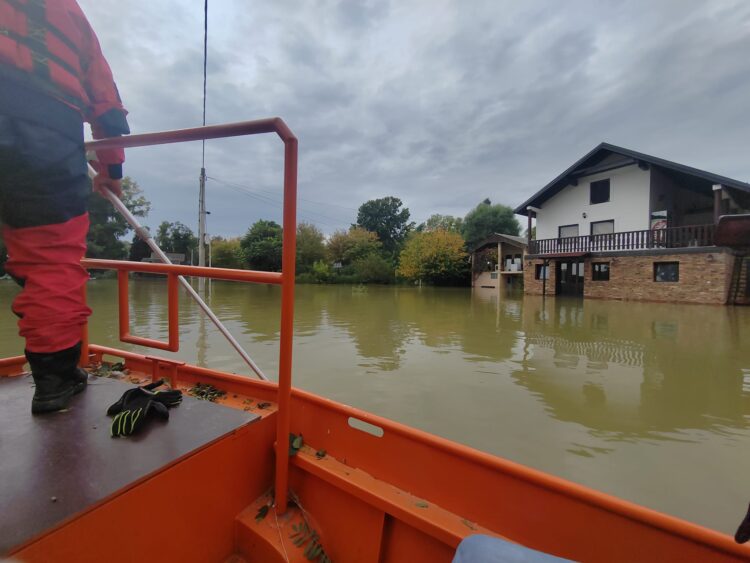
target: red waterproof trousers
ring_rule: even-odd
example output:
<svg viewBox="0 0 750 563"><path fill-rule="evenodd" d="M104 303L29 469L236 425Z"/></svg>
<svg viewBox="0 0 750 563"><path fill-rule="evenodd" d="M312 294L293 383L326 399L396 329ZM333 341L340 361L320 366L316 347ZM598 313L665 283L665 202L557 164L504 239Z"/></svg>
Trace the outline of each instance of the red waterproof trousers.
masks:
<svg viewBox="0 0 750 563"><path fill-rule="evenodd" d="M3 113L4 104L0 104L0 221L3 225L2 234L8 253L5 269L23 288L12 304L13 311L19 318L19 332L26 340L26 350L39 353L50 353L69 348L81 340L82 329L90 312L84 301L83 291L88 275L79 262L85 253L88 224L87 204L90 191L83 142L83 126L80 114L62 103L40 94L33 106L38 109L38 119L21 118Z"/></svg>

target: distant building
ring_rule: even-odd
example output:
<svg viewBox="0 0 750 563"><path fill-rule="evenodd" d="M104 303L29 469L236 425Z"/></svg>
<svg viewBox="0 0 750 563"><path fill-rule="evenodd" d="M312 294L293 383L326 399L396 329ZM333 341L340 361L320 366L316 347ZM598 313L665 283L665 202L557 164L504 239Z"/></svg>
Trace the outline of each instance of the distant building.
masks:
<svg viewBox="0 0 750 563"><path fill-rule="evenodd" d="M747 214L750 210L750 184L605 143L601 143L514 210L527 217L531 233L532 216L536 218L536 239L528 241L528 254L524 258L524 293L536 294L700 303L750 303L750 241L733 241L731 246L717 246L714 236L721 215Z"/></svg>
<svg viewBox="0 0 750 563"><path fill-rule="evenodd" d="M527 239L518 236L494 233L471 250L472 272L472 286L477 287L498 289L502 292L513 289L523 289L523 268L527 245Z"/></svg>
<svg viewBox="0 0 750 563"><path fill-rule="evenodd" d="M173 264L177 264L181 265L188 264L186 257L184 253L175 253L165 252L166 255ZM162 263L162 260L153 252L149 258L144 258L140 261L151 263Z"/></svg>

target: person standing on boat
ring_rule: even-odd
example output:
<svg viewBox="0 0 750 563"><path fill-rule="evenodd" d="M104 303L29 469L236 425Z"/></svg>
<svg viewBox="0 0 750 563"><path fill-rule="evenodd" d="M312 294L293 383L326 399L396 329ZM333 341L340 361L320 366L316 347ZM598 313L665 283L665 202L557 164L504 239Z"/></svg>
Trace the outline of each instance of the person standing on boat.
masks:
<svg viewBox="0 0 750 563"><path fill-rule="evenodd" d="M79 262L86 252L86 237L89 225L87 202L90 189L84 145L83 122L90 122L94 139L130 133L125 110L95 34L75 0L0 0L0 221L8 256L6 271L24 288L12 303L12 310L19 318L19 334L25 338L25 351L35 384L32 413L40 413L66 409L73 395L85 389L88 374L77 367L81 351L81 333L91 311L84 302L83 291L88 275ZM124 154L122 150L98 151L99 173L93 181L95 191L107 188L120 195Z"/></svg>

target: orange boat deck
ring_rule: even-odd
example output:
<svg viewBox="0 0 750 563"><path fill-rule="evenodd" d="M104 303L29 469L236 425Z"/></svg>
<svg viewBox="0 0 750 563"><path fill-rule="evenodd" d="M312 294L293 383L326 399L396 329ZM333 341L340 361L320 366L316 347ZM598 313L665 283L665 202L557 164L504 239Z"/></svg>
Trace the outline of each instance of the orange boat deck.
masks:
<svg viewBox="0 0 750 563"><path fill-rule="evenodd" d="M132 384L106 378L92 378L86 392L75 397L69 411L33 418L29 412L34 383L29 376L0 378L0 443L3 453L0 471L0 555L28 543L40 535L87 511L173 465L194 453L260 419L258 415L229 408L215 406L187 396L179 408L173 409L168 424L154 423L134 439L112 439L109 434L110 421L105 412Z"/></svg>

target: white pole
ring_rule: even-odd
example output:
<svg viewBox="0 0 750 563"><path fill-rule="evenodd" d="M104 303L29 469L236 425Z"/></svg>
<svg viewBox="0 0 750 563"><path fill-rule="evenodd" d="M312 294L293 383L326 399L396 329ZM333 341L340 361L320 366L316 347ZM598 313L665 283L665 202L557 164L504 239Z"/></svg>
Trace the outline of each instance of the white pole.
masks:
<svg viewBox="0 0 750 563"><path fill-rule="evenodd" d="M202 166L199 181L199 234L198 238L199 242L199 266L203 267L206 265L205 260L205 234L206 226L205 191L206 177L205 168ZM202 293L205 286L205 279L201 277L199 280L199 288Z"/></svg>
<svg viewBox="0 0 750 563"><path fill-rule="evenodd" d="M268 379L243 348L183 276L179 275L178 279L183 286L243 359L258 376L263 381ZM105 189L104 197L109 200L118 212L122 215L135 231L137 235L149 246L156 256L165 264L173 264L153 239L149 231L142 226L117 196L110 191ZM95 171L89 164L89 176L96 175Z"/></svg>

